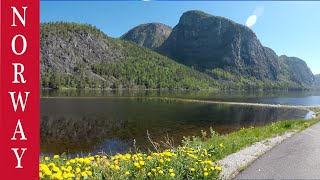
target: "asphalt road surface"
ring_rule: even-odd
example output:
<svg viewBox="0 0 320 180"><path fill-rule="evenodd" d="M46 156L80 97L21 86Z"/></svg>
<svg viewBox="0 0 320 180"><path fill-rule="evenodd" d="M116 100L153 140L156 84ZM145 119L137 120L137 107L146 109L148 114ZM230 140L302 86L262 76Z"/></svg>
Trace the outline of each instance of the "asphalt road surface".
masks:
<svg viewBox="0 0 320 180"><path fill-rule="evenodd" d="M288 139L276 146L272 149L260 157L252 164L237 176L235 179L320 179L320 123L316 124Z"/></svg>

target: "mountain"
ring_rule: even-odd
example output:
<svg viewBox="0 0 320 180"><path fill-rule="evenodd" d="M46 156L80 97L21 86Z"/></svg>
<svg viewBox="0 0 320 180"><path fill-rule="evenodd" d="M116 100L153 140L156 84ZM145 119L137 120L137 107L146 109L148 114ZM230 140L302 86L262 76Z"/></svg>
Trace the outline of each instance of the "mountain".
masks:
<svg viewBox="0 0 320 180"><path fill-rule="evenodd" d="M200 11L186 11L181 17L178 24L174 27L172 32L168 38L157 50L159 52L181 63L199 70L203 72L207 71L211 71L217 68L225 70L233 74L240 74L244 76L251 76L255 77L259 80L265 79L278 80L280 72L278 60L268 58L268 51L262 45L253 31L247 27L236 23L226 18L210 15Z"/></svg>
<svg viewBox="0 0 320 180"><path fill-rule="evenodd" d="M305 87L315 85L316 81L315 77L310 69L304 61L298 58L294 57L290 57L283 55L279 57L280 61L282 61L286 67L286 68L289 73L289 78L293 81L298 83Z"/></svg>
<svg viewBox="0 0 320 180"><path fill-rule="evenodd" d="M318 75L315 75L315 77L317 81L318 85L320 85L320 74L316 74Z"/></svg>
<svg viewBox="0 0 320 180"><path fill-rule="evenodd" d="M149 23L145 24L142 24L138 26L135 27L122 36L121 35L121 39L133 42L141 46L143 46L147 48L153 49L157 48L162 45L163 42L167 39L170 34L172 30L172 28L171 27L164 24L158 23Z"/></svg>
<svg viewBox="0 0 320 180"><path fill-rule="evenodd" d="M43 88L59 88L64 87L75 88L146 88L153 89L157 88L184 89L206 89L215 86L216 82L207 75L180 64L151 50L123 40L111 38L106 35L98 29L90 25L83 24L58 22L56 23L43 23L40 28L41 60L41 84Z"/></svg>
<svg viewBox="0 0 320 180"><path fill-rule="evenodd" d="M313 87L319 83L304 61L295 57L279 56L270 48L263 46L252 30L225 18L211 15L198 11L187 11L181 17L178 24L172 29L165 25L158 23L150 23L137 26L124 35L119 39L109 37L94 26L83 24L58 22L41 24L41 84L43 88L125 88L170 89L206 89L211 88L224 89L301 89Z"/></svg>

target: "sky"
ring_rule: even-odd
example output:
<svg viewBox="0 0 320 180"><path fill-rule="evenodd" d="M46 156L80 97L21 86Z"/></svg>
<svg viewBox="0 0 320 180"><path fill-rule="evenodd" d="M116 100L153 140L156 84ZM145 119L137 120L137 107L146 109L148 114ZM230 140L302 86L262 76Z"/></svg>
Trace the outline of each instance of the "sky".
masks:
<svg viewBox="0 0 320 180"><path fill-rule="evenodd" d="M300 2L296 1L286 2L270 1L266 2L260 1L204 1L200 2L184 1L163 1L159 2L155 1L146 0L144 1L45 1L41 1L41 5L40 12L41 22L64 21L71 22L86 23L94 25L111 37L119 37L132 28L142 23L159 22L166 24L173 27L178 23L180 17L185 11L192 10L200 10L213 15L222 16L249 27L254 31L263 45L271 48L279 55L295 56L306 61L314 74L320 74L320 1L316 2L311 1L307 2Z"/></svg>

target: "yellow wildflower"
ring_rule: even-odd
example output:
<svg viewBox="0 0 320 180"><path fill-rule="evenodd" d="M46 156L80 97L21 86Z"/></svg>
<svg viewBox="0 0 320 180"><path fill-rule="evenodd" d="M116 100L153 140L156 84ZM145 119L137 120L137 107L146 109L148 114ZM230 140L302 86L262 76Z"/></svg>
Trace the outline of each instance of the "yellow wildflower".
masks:
<svg viewBox="0 0 320 180"><path fill-rule="evenodd" d="M82 172L81 175L82 177L86 177L87 175L87 173L86 172Z"/></svg>
<svg viewBox="0 0 320 180"><path fill-rule="evenodd" d="M144 161L140 161L139 163L142 167L145 163Z"/></svg>
<svg viewBox="0 0 320 180"><path fill-rule="evenodd" d="M92 172L91 171L87 171L85 172L89 175L87 176L92 176Z"/></svg>
<svg viewBox="0 0 320 180"><path fill-rule="evenodd" d="M135 167L140 168L141 167L139 163L137 162L135 162L134 165Z"/></svg>
<svg viewBox="0 0 320 180"><path fill-rule="evenodd" d="M86 164L90 164L91 160L88 158L84 158L84 163Z"/></svg>
<svg viewBox="0 0 320 180"><path fill-rule="evenodd" d="M81 169L77 167L76 170L77 173L81 172Z"/></svg>

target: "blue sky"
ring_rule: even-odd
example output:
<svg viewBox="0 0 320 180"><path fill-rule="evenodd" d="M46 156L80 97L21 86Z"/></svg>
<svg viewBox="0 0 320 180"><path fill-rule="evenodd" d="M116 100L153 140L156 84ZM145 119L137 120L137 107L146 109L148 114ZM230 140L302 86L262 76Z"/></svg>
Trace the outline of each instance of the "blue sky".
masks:
<svg viewBox="0 0 320 180"><path fill-rule="evenodd" d="M163 2L150 1L146 2L140 1L110 1L95 1L91 2L87 1L41 1L41 22L60 21L87 23L97 26L109 36L114 37L119 37L130 29L142 23L155 22L160 22L174 27L178 23L179 19L183 12L190 10L201 10L210 14L226 17L238 23L245 25L249 16L256 15L257 19L256 23L251 27L258 37L264 46L271 47L279 55L296 56L306 61L314 74L320 74L320 2L258 2L250 1L246 2L216 1L193 2L187 1L183 2L161 1ZM251 24L255 21L251 21Z"/></svg>

